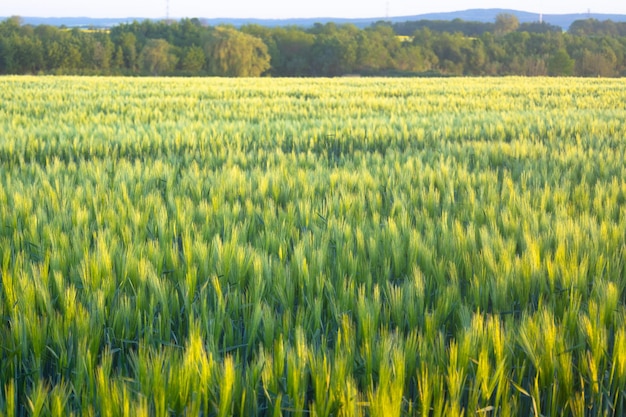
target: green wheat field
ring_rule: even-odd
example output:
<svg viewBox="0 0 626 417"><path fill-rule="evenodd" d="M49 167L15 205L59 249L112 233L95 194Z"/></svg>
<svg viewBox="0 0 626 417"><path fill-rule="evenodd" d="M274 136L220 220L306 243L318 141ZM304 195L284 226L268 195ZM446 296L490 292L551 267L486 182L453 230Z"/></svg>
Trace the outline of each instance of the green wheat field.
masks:
<svg viewBox="0 0 626 417"><path fill-rule="evenodd" d="M495 78L491 79L172 79L0 77L0 416L577 416L610 416L626 414L626 81L602 79Z"/></svg>

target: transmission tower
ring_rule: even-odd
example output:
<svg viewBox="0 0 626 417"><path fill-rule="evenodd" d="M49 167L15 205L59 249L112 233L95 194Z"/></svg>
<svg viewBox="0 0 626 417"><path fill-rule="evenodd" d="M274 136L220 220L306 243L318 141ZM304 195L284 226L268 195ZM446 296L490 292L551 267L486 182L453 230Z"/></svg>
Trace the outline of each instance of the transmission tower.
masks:
<svg viewBox="0 0 626 417"><path fill-rule="evenodd" d="M170 17L170 0L166 0L166 21L168 21L169 23Z"/></svg>

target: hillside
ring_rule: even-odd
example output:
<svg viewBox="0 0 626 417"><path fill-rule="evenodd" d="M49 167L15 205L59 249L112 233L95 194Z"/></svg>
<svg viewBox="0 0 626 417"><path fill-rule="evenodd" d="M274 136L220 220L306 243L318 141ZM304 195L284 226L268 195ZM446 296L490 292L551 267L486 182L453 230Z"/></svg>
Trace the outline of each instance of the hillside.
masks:
<svg viewBox="0 0 626 417"><path fill-rule="evenodd" d="M230 24L238 27L247 24L257 24L268 27L285 26L298 26L307 27L319 23L335 22L339 24L350 23L360 27L364 27L381 20L388 20L395 23L399 22L425 20L449 20L460 19L466 21L493 22L499 13L509 13L515 15L521 23L535 22L539 20L539 14L522 11L505 9L471 9L463 11L424 14L420 15L356 19L323 17L315 18L269 19L215 18L201 18L200 20L209 25ZM23 17L23 21L28 24L37 25L44 24L56 26L79 27L98 27L105 28L136 20L141 21L146 19L141 17L115 18L66 17L58 18ZM612 14L578 13L580 14L549 14L543 15L543 22L562 27L565 31L576 20L592 18L602 21L609 20L620 22L626 22L626 15Z"/></svg>

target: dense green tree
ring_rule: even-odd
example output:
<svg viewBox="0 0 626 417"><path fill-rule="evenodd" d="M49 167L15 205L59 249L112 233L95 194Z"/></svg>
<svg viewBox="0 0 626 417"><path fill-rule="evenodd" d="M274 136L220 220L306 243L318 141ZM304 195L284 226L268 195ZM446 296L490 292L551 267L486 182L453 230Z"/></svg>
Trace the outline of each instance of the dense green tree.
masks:
<svg viewBox="0 0 626 417"><path fill-rule="evenodd" d="M422 47L407 42L402 44L393 58L394 62L394 69L401 72L412 73L417 73L429 71L433 68L432 62L427 59L425 55Z"/></svg>
<svg viewBox="0 0 626 417"><path fill-rule="evenodd" d="M489 62L502 62L505 58L507 54L507 51L501 39L496 39L492 33L486 33L480 38L484 46Z"/></svg>
<svg viewBox="0 0 626 417"><path fill-rule="evenodd" d="M595 34L596 28L596 23L599 22L595 19L586 19L584 20L578 20L572 23L569 28L569 33L578 36L586 36L590 35Z"/></svg>
<svg viewBox="0 0 626 417"><path fill-rule="evenodd" d="M203 34L206 30L198 19L183 19L175 25L170 25L173 30L171 43L178 47L190 47L200 45L202 44Z"/></svg>
<svg viewBox="0 0 626 417"><path fill-rule="evenodd" d="M315 36L311 34L293 27L285 29L275 29L273 35L276 54L278 58L275 65L276 75L289 76L306 76L311 75L311 65L310 63L311 49L315 41ZM273 56L271 61L274 62Z"/></svg>
<svg viewBox="0 0 626 417"><path fill-rule="evenodd" d="M175 68L178 59L172 52L172 46L166 41L162 39L150 39L142 50L140 56L140 61L145 72L155 76L166 73L172 72Z"/></svg>
<svg viewBox="0 0 626 417"><path fill-rule="evenodd" d="M44 64L43 47L40 40L34 37L21 36L15 32L12 36L3 37L0 41L0 72L10 74L14 74L35 73L42 69Z"/></svg>
<svg viewBox="0 0 626 417"><path fill-rule="evenodd" d="M426 49L432 49L433 40L435 36L431 30L427 28L422 28L424 29L416 30L412 35L413 39L413 43L422 47Z"/></svg>
<svg viewBox="0 0 626 417"><path fill-rule="evenodd" d="M483 75L485 72L485 66L487 62L487 54L484 45L480 39L472 39L464 44L461 49L466 58L465 63L465 69L464 73L468 75Z"/></svg>
<svg viewBox="0 0 626 417"><path fill-rule="evenodd" d="M548 70L546 62L544 58L540 57L527 57L523 62L521 70L518 74L528 76L548 76Z"/></svg>
<svg viewBox="0 0 626 417"><path fill-rule="evenodd" d="M462 75L464 72L466 59L471 50L471 46L467 45L472 41L459 33L453 34L443 33L434 40L432 44L433 52L437 55L439 62L439 68L442 72L447 74Z"/></svg>
<svg viewBox="0 0 626 417"><path fill-rule="evenodd" d="M562 27L554 25L544 22L525 22L520 24L517 30L518 32L537 33L543 34L549 32L562 32Z"/></svg>
<svg viewBox="0 0 626 417"><path fill-rule="evenodd" d="M393 31L391 27L379 25L371 28L366 29L360 32L358 38L357 55L355 69L358 71L374 71L387 70L394 67L393 57L398 51L400 47L400 42Z"/></svg>
<svg viewBox="0 0 626 417"><path fill-rule="evenodd" d="M194 45L186 48L183 51L183 56L180 65L181 70L192 73L196 73L200 72L204 68L206 60L205 54L202 48Z"/></svg>
<svg viewBox="0 0 626 417"><path fill-rule="evenodd" d="M108 73L111 67L111 63L114 51L114 45L106 32L100 31L87 32L79 30L75 30L72 35L76 43L80 50L82 64L80 68L90 72L104 73Z"/></svg>
<svg viewBox="0 0 626 417"><path fill-rule="evenodd" d="M419 52L423 59L423 71L429 71L434 70L438 67L439 59L433 49L433 42L436 36L428 27L414 32L412 41L413 45L419 48Z"/></svg>
<svg viewBox="0 0 626 417"><path fill-rule="evenodd" d="M590 18L591 19L578 20L572 23L568 30L570 34L578 36L599 36L622 37L626 36L626 22L615 22L610 20L600 21L599 20Z"/></svg>
<svg viewBox="0 0 626 417"><path fill-rule="evenodd" d="M14 34L19 33L22 25L22 20L19 16L14 16L0 22L0 37L5 38Z"/></svg>
<svg viewBox="0 0 626 417"><path fill-rule="evenodd" d="M571 57L576 60L576 69L575 73L578 75L596 77L610 77L619 75L624 69L624 49L623 45L617 38L606 36L596 36L590 37L572 36L567 49L572 51Z"/></svg>
<svg viewBox="0 0 626 417"><path fill-rule="evenodd" d="M169 22L148 20L115 26L107 31L71 29L42 25L38 26L24 25L20 18L14 17L0 21L0 74L53 73L102 74L163 74L250 76L335 76L352 73L379 75L399 73L436 72L453 75L547 75L612 76L626 75L626 23L590 19L574 22L567 34L557 27L538 22L519 24L514 16L500 14L494 23L465 22L461 20L408 22L393 25L387 22L378 22L362 30L352 25L317 24L308 29L296 27L265 27L258 25L248 25L241 28L204 26L197 18ZM413 29L411 33L400 33L409 29Z"/></svg>
<svg viewBox="0 0 626 417"><path fill-rule="evenodd" d="M241 27L240 30L244 33L259 39L266 45L268 53L270 57L270 68L266 74L273 76L284 76L286 75L282 69L279 69L281 60L283 53L282 49L277 46L275 37L276 31L283 29L279 27L272 28L256 24L249 24ZM297 32L303 32L299 28Z"/></svg>
<svg viewBox="0 0 626 417"><path fill-rule="evenodd" d="M506 52L510 57L517 56L522 56L527 55L528 51L528 43L531 39L531 35L527 32L509 32L501 41L504 46L505 46Z"/></svg>
<svg viewBox="0 0 626 417"><path fill-rule="evenodd" d="M213 75L219 76L240 77L256 77L261 75L270 68L270 57L268 53L267 46L258 38L236 30L230 27L216 27L212 32L210 40L205 46L205 51L208 61L209 72Z"/></svg>
<svg viewBox="0 0 626 417"><path fill-rule="evenodd" d="M603 54L603 53L584 50L580 58L579 69L578 73L584 76L601 77L611 77L616 75L616 58L614 54Z"/></svg>
<svg viewBox="0 0 626 417"><path fill-rule="evenodd" d="M96 67L97 68L106 71L110 69L112 64L113 57L114 51L114 46L108 37L102 37L102 39L96 41L94 45L93 56L93 61Z"/></svg>
<svg viewBox="0 0 626 417"><path fill-rule="evenodd" d="M515 31L519 28L519 20L515 15L507 13L501 13L496 16L494 32L496 36L502 36Z"/></svg>
<svg viewBox="0 0 626 417"><path fill-rule="evenodd" d="M427 29L432 32L441 33L445 32L452 33L461 33L466 36L471 37L479 37L486 33L493 33L495 24L488 22L478 22L466 21L459 19L455 19L451 21L443 20L429 20L411 21L396 23L392 25L396 34L403 36L410 36L418 30Z"/></svg>
<svg viewBox="0 0 626 417"><path fill-rule="evenodd" d="M73 31L69 31L50 26L41 26L36 29L43 44L45 66L49 70L64 73L71 73L84 68L83 58L81 49L80 32L77 30Z"/></svg>
<svg viewBox="0 0 626 417"><path fill-rule="evenodd" d="M249 25L242 28L244 32L259 38L267 45L269 54L271 58L269 73L274 76L308 76L312 74L310 60L311 48L315 40L315 35L307 32L297 27L285 27L269 28L258 25Z"/></svg>
<svg viewBox="0 0 626 417"><path fill-rule="evenodd" d="M124 63L125 68L131 71L135 71L138 70L138 60L137 41L137 37L131 32L126 32L121 34L119 41L119 44L122 50Z"/></svg>
<svg viewBox="0 0 626 417"><path fill-rule="evenodd" d="M312 46L311 51L312 67L314 75L323 76L338 76L353 73L356 68L358 49L357 35L359 31L355 26L351 25L337 26L333 24L329 24L315 28L314 32L318 32L315 42Z"/></svg>
<svg viewBox="0 0 626 417"><path fill-rule="evenodd" d="M566 49L562 48L554 53L551 57L548 62L548 74L552 76L570 76L574 74L574 69L575 61L571 58Z"/></svg>
<svg viewBox="0 0 626 417"><path fill-rule="evenodd" d="M124 55L123 50L121 46L118 46L113 54L111 67L115 70L122 70L125 68Z"/></svg>

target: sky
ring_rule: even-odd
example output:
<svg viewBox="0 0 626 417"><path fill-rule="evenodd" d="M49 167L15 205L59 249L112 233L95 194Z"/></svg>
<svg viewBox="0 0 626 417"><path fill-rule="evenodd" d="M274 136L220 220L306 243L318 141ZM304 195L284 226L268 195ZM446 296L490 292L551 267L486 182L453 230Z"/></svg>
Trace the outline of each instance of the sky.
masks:
<svg viewBox="0 0 626 417"><path fill-rule="evenodd" d="M213 18L222 17L275 19L290 18L330 17L358 18L365 17L406 16L437 12L455 11L479 8L496 8L511 9L548 14L579 13L609 13L626 14L626 0L526 0L522 2L513 0L504 1L488 0L387 0L262 0L169 0L169 15L173 18L191 17ZM161 18L166 16L168 0L0 0L0 16L57 17L109 17L114 18L129 17Z"/></svg>

